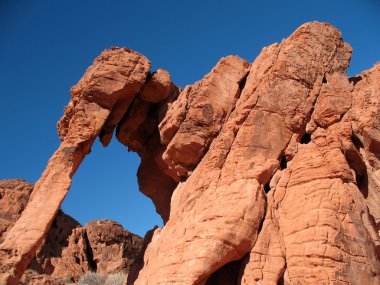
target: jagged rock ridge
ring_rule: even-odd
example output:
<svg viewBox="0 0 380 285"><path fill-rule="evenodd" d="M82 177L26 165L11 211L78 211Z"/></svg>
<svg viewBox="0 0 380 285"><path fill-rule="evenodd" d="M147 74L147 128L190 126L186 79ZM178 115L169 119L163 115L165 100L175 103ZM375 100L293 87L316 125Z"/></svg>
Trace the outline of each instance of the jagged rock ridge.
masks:
<svg viewBox="0 0 380 285"><path fill-rule="evenodd" d="M50 161L21 217L9 231L0 249L2 280L14 285L47 231L69 187L72 176L97 136L107 146L115 128L117 139L141 156L141 164L137 175L141 192L151 198L165 222L164 226L147 234L140 258L129 274L128 284L248 284L380 284L380 242L379 237L380 211L379 164L380 150L379 114L380 96L380 64L351 79L346 74L353 50L342 38L339 30L326 23L312 22L303 25L281 43L264 48L252 64L236 56L225 57L201 80L181 90L172 83L168 73L161 70L150 74L150 63L145 57L128 49L114 48L103 52L71 91L72 98L58 127L62 144ZM29 220L37 213L42 201L51 207L38 224L28 225ZM35 234L26 238L19 236L22 231Z"/></svg>

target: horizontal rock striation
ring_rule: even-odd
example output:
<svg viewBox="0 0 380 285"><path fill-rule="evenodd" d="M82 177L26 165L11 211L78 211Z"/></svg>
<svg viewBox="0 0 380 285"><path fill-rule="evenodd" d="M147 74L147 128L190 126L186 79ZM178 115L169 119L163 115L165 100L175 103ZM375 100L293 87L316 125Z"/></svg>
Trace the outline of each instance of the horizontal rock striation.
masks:
<svg viewBox="0 0 380 285"><path fill-rule="evenodd" d="M150 71L150 63L145 57L127 49L114 48L103 52L71 91L72 97L58 126L62 144L49 163L47 169L37 184L25 209L0 246L0 256L5 260L0 267L7 284L15 284L49 228L69 187L71 177L98 135L105 146L110 142L114 131L118 140L141 157L141 164L137 174L140 191L152 199L165 224L148 232L138 258L132 267L127 283L140 285L165 284L380 284L380 176L380 137L379 104L380 63L356 77L348 78L346 74L352 54L350 45L344 42L339 31L327 23L311 22L303 25L283 41L264 48L252 64L236 56L223 57L204 78L182 90L173 83L168 72L164 70ZM90 234L98 235L99 227L108 233L110 225L96 222L84 228L101 273L109 269L101 262L113 254L114 243L109 241L92 247ZM27 224L40 210L42 202L50 207L36 226ZM110 236L117 235L120 229L113 227ZM18 237L22 233L27 233L29 238ZM74 229L78 237L84 233Z"/></svg>

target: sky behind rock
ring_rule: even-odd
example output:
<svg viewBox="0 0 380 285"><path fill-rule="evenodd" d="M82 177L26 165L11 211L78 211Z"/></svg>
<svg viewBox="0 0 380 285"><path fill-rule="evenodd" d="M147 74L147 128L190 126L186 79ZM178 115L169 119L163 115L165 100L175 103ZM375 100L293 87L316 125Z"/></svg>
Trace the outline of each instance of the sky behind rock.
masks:
<svg viewBox="0 0 380 285"><path fill-rule="evenodd" d="M103 49L115 46L127 46L147 56L152 63L152 70L163 68L169 71L175 83L182 87L201 79L217 62L221 57L234 54L252 62L263 47L286 38L300 25L309 21L327 21L341 30L344 40L350 43L354 51L348 75L355 75L380 60L380 0L308 1L197 1L16 1L0 1L0 71L1 101L0 124L2 132L0 143L0 179L22 178L35 183L43 171L49 158L59 144L56 128L56 124L69 100L69 90L81 77L86 69ZM114 138L109 147L104 149L98 141L75 175L72 187L63 205L63 210L83 224L94 219L112 219L121 223L125 228L142 236L156 224L161 225L161 221L150 200L139 193L136 176L139 159L136 154L131 153Z"/></svg>

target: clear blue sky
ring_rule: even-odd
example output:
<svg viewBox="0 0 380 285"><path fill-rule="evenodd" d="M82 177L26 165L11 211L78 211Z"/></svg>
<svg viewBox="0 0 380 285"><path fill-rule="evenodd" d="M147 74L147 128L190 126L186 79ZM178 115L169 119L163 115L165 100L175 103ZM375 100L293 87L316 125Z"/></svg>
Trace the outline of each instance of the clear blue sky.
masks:
<svg viewBox="0 0 380 285"><path fill-rule="evenodd" d="M56 124L69 100L69 90L81 77L94 58L104 49L113 46L127 46L145 55L152 61L153 69L162 68L169 70L176 84L183 87L200 79L211 69L222 56L235 54L252 61L264 47L287 37L299 26L305 22L314 20L330 22L342 31L344 39L352 45L354 52L349 73L353 75L371 67L375 62L380 60L380 0L308 1L274 0L258 1L209 1L205 0L179 1L71 1L42 1L0 0L0 87L1 101L0 124L1 128L0 151L0 179L13 178L23 178L34 183L43 171L49 158L59 144L56 128ZM72 187L63 205L64 211L83 223L96 219L108 218L118 221L127 229L140 235L161 222L150 200L138 192L136 175L139 159L114 139L109 148L104 148L97 142L75 176Z"/></svg>

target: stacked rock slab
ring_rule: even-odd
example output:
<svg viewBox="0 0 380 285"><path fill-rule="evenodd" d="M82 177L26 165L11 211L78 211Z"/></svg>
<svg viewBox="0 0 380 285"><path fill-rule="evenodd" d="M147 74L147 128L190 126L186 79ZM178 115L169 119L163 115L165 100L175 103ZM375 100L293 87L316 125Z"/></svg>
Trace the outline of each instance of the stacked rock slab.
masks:
<svg viewBox="0 0 380 285"><path fill-rule="evenodd" d="M140 258L131 269L128 284L371 284L380 284L380 242L378 233L380 221L380 180L379 176L380 138L379 106L380 64L356 77L347 79L346 72L351 58L352 48L344 42L339 31L327 23L312 22L303 25L280 44L274 44L264 49L252 64L236 56L225 57L201 80L182 91L173 84L168 73L160 70L152 74L145 72L135 89L125 83L122 94L135 94L132 101L128 96L118 100L98 90L108 89L122 81L117 73L102 73L102 68L92 76L96 64L103 66L110 56L115 65L121 58L111 56L114 51L106 51L86 73L84 77L72 91L73 97L60 124L60 134L64 144L70 131L81 137L74 114L88 115L78 107L85 97L88 102L98 102L103 109L93 112L98 116L105 110L111 110L91 134L91 143L98 134L105 145L109 144L115 125L118 140L140 155L142 160L138 173L140 191L152 199L165 222L164 227L155 229L146 236ZM14 242L4 241L0 248L10 260L15 257L16 240L14 236ZM4 274L9 270L17 278L17 261L0 268ZM86 97L77 96L78 90L91 90ZM39 207L31 201L29 214ZM22 229L17 224L9 232ZM90 122L83 124L79 121L81 129ZM87 152L91 144L85 143ZM42 224L48 227L47 218Z"/></svg>

